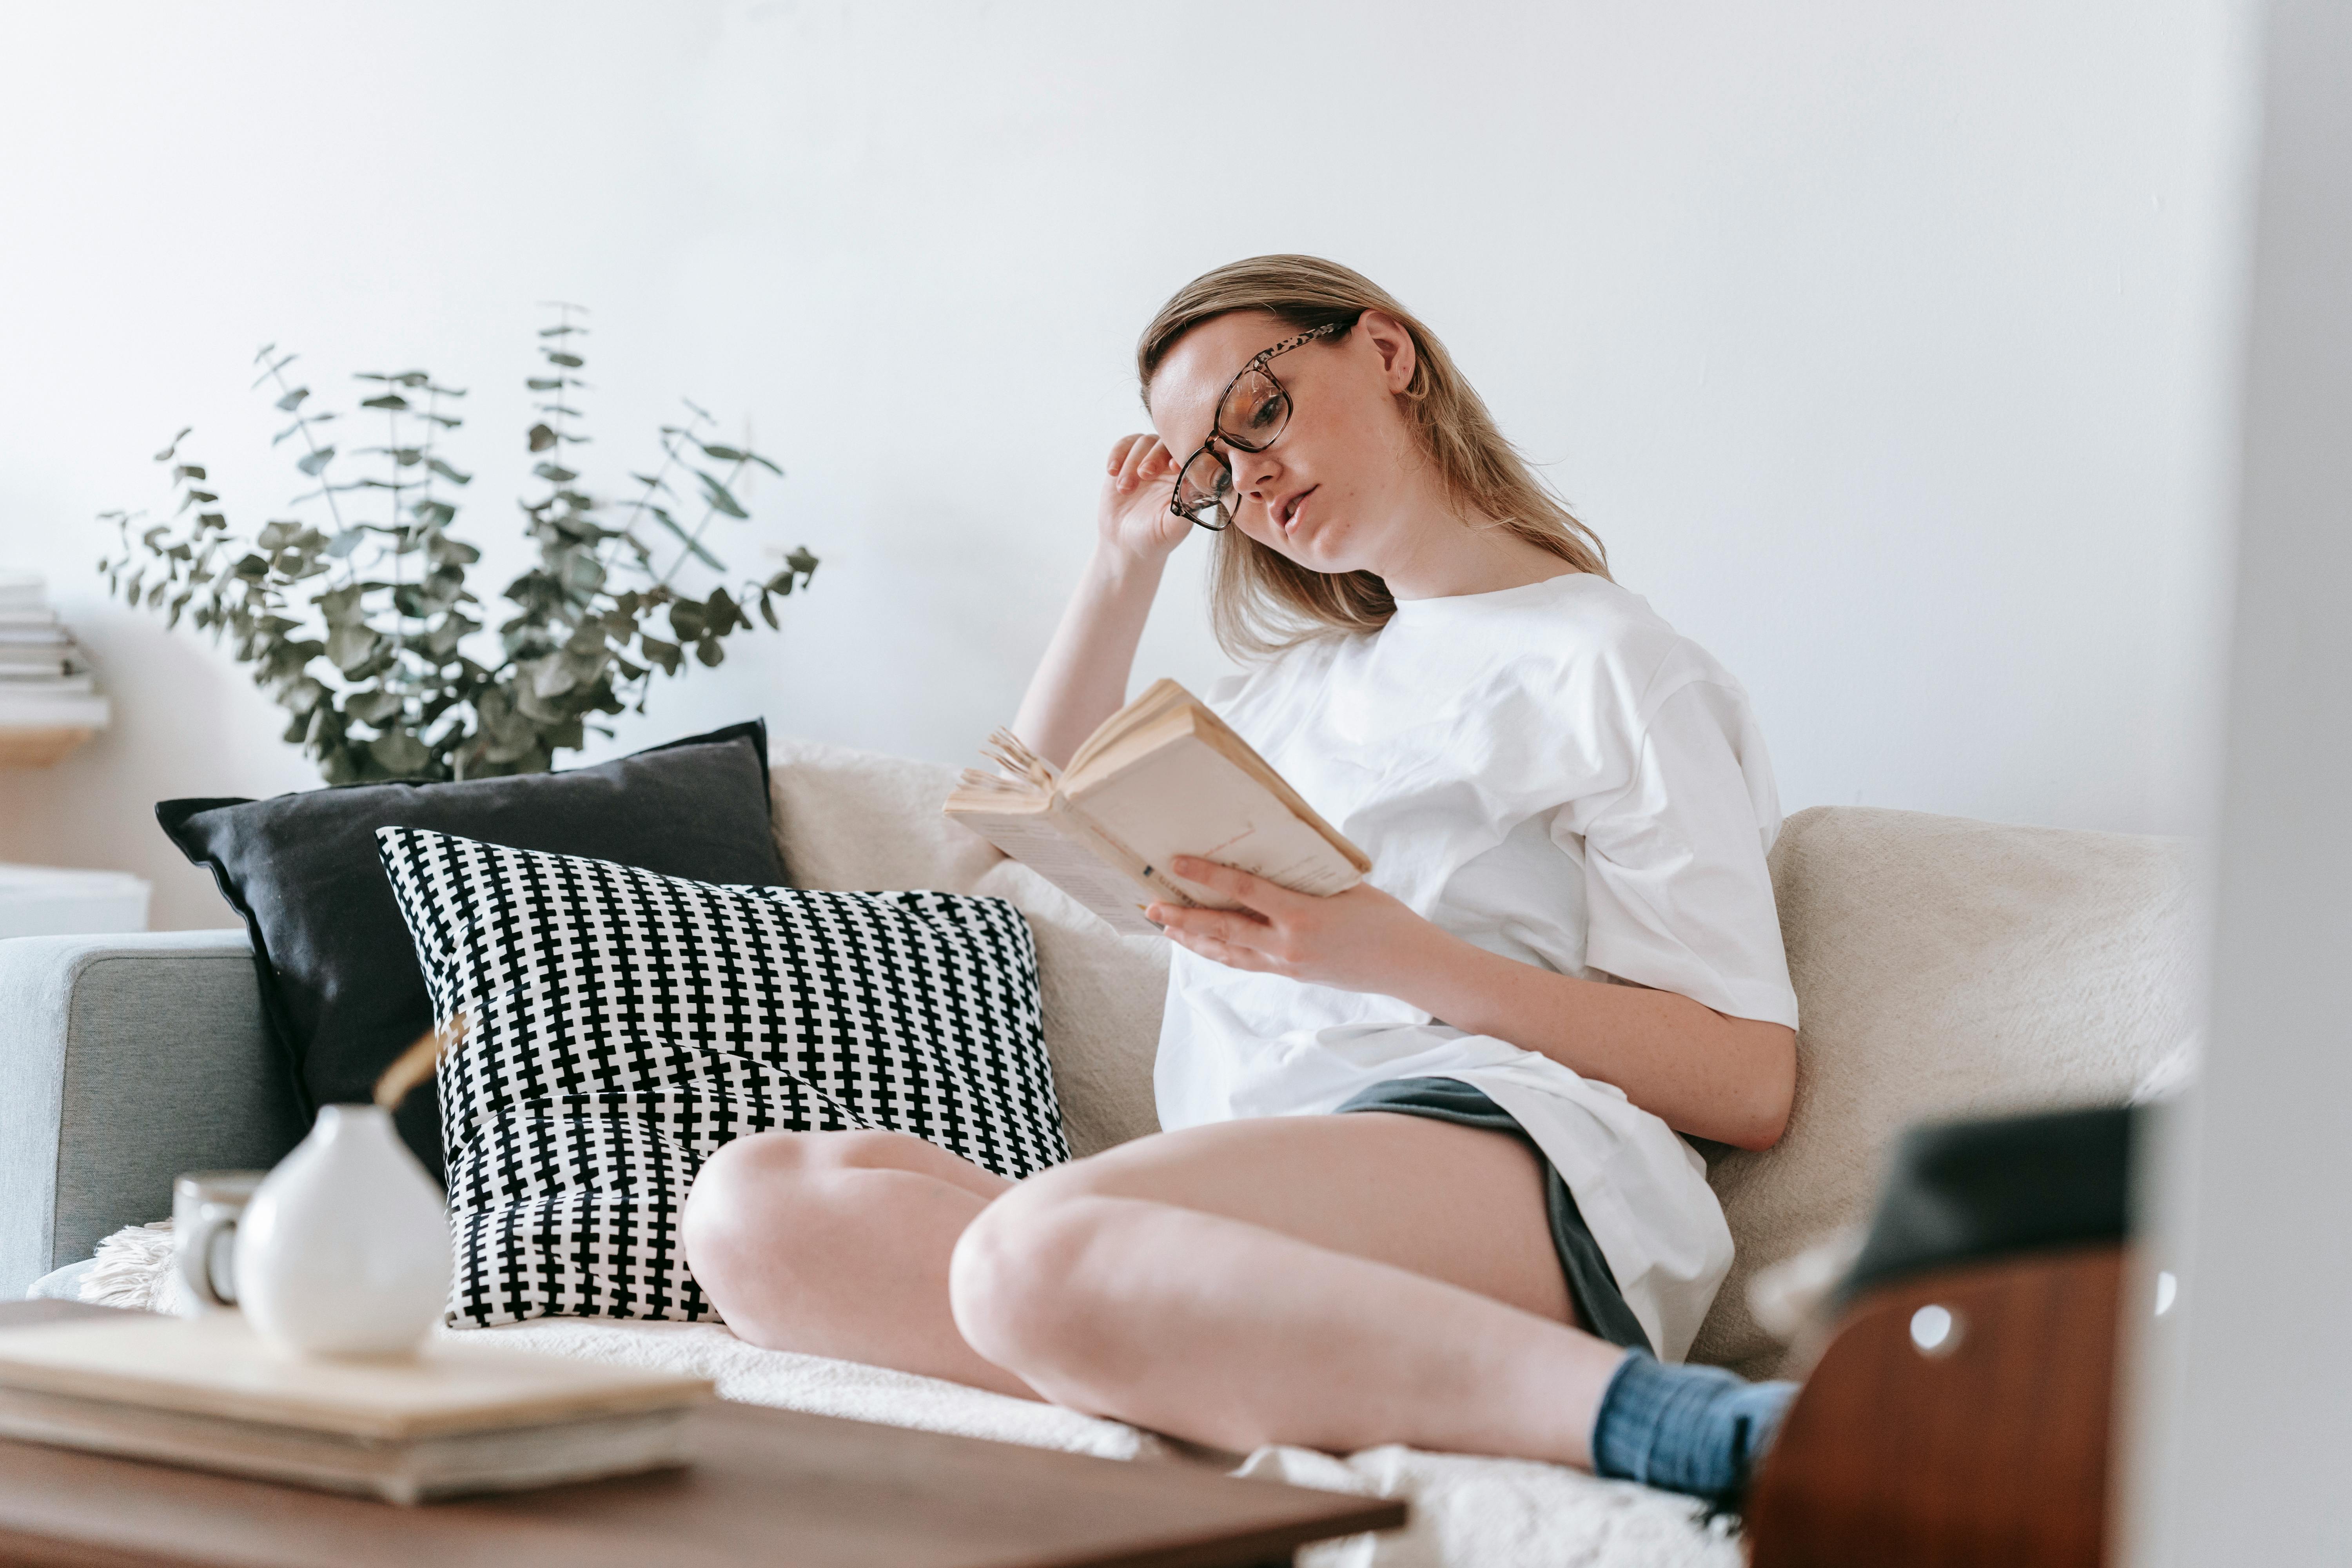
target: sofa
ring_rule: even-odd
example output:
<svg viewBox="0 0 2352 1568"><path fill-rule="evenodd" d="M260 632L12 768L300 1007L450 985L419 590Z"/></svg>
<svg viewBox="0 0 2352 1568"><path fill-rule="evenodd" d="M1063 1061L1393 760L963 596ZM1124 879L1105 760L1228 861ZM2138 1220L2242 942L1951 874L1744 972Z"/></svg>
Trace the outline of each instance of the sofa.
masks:
<svg viewBox="0 0 2352 1568"><path fill-rule="evenodd" d="M1826 806L1791 816L1772 849L1771 868L1801 1018L1798 1091L1787 1135L1762 1153L1702 1147L1738 1246L1738 1259L1692 1354L1755 1376L1781 1371L1790 1352L1750 1310L1749 1278L1865 1218L1887 1147L1903 1127L1924 1120L2120 1100L2177 1053L2196 1025L2200 950L2189 847L2177 840L2011 826L1874 808ZM0 1293L90 1293L87 1261L110 1235L167 1215L175 1172L270 1164L300 1137L304 1121L267 1037L245 933L216 931L0 941ZM1222 1464L1240 1473L1411 1497L1416 1521L1405 1532L1315 1548L1317 1563L1738 1563L1731 1529L1685 1500L1544 1465L1386 1448L1347 1457L1275 1448L1246 1456L1206 1455L1112 1423L886 1371L753 1349L716 1326L566 1320L485 1331L575 1353L703 1370L736 1398L1155 1462ZM771 789L781 850L796 884L834 889L934 888L1009 899L1027 918L1037 942L1049 1051L1073 1152L1081 1156L1155 1130L1150 1076L1167 964L1159 940L1116 935L1049 884L939 815L951 769L789 739L772 747Z"/></svg>

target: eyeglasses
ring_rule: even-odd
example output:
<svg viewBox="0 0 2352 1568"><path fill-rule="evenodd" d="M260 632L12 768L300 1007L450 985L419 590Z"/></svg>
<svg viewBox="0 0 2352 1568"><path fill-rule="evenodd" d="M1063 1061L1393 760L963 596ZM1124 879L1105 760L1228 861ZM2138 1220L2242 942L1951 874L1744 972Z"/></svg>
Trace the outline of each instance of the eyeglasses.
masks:
<svg viewBox="0 0 2352 1568"><path fill-rule="evenodd" d="M1219 439L1241 452L1264 452L1280 437L1293 411L1290 397L1267 367L1273 358L1312 341L1344 331L1342 323L1330 323L1283 341L1263 351L1238 371L1219 400L1209 437L1180 469L1170 500L1170 510L1205 529L1221 531L1233 521L1234 478L1230 464L1213 447Z"/></svg>

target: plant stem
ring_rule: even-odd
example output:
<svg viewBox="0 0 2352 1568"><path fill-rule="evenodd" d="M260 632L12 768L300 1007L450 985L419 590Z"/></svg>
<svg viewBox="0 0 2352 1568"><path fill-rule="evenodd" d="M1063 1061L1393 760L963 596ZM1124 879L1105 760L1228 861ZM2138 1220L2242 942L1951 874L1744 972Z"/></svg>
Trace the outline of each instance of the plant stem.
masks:
<svg viewBox="0 0 2352 1568"><path fill-rule="evenodd" d="M656 586L667 586L670 579L692 552L692 545L698 543L710 521L718 512L715 501L709 505L689 538L689 542L667 573L658 581ZM740 459L729 472L725 483L730 492L748 463L748 459Z"/></svg>
<svg viewBox="0 0 2352 1568"><path fill-rule="evenodd" d="M390 520L394 562L393 595L394 658L390 673L394 680L404 672L405 616L401 607L400 588L404 585L404 536L400 521L401 501L403 489L397 437L397 409L387 407L387 455L391 476L391 502Z"/></svg>
<svg viewBox="0 0 2352 1568"><path fill-rule="evenodd" d="M347 531L331 480L325 473L326 465L322 464L317 479L339 535ZM312 434L310 418L300 414L298 406L296 411L298 426L301 431L310 455L317 456L320 449ZM358 580L357 565L351 554L342 557L347 586ZM271 376L282 393L291 390L282 374L281 365L271 368Z"/></svg>

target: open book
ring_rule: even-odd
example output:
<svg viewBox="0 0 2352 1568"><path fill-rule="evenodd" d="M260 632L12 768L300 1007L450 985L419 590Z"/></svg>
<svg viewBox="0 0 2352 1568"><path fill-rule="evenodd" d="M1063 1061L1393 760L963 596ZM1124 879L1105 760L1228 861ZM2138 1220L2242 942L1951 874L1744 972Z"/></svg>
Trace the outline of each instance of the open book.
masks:
<svg viewBox="0 0 2352 1568"><path fill-rule="evenodd" d="M1168 860L1185 854L1232 865L1298 891L1327 897L1356 884L1371 867L1368 858L1316 813L1276 772L1204 704L1172 680L1161 679L1096 730L1060 773L1004 730L993 733L988 752L1007 772L966 771L944 806L946 814L1047 878L1118 931L1133 934L1157 933L1139 910L1150 902L1233 909L1232 900L1167 871Z"/></svg>

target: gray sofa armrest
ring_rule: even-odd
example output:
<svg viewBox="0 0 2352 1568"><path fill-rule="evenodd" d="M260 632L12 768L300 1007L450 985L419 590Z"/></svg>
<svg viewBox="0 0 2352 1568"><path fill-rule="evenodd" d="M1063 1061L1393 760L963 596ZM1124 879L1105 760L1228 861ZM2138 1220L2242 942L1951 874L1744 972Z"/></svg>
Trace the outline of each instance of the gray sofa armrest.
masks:
<svg viewBox="0 0 2352 1568"><path fill-rule="evenodd" d="M39 1276L91 1254L98 1241L117 1228L169 1215L173 1175L190 1169L268 1167L300 1139L304 1121L289 1072L267 1034L250 947L242 931L0 939L0 1300L18 1298Z"/></svg>

